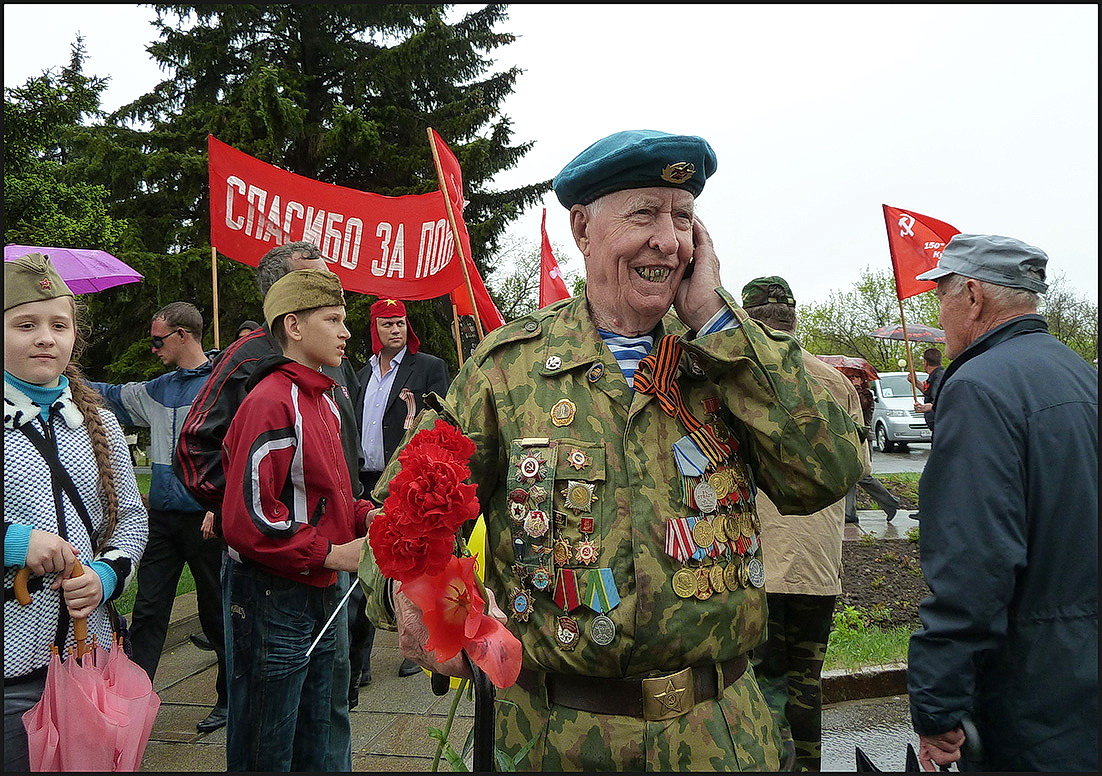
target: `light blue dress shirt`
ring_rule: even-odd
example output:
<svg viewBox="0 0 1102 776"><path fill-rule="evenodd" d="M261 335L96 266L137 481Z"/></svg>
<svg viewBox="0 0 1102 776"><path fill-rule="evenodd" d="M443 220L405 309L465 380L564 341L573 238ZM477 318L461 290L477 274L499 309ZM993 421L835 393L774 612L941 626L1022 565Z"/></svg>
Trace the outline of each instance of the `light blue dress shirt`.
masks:
<svg viewBox="0 0 1102 776"><path fill-rule="evenodd" d="M361 446L364 458L363 471L380 472L385 468L386 460L384 451L382 421L398 368L408 349L404 346L391 360L391 367L385 376L380 373L380 361L378 353L370 358L371 376L365 389L361 433Z"/></svg>

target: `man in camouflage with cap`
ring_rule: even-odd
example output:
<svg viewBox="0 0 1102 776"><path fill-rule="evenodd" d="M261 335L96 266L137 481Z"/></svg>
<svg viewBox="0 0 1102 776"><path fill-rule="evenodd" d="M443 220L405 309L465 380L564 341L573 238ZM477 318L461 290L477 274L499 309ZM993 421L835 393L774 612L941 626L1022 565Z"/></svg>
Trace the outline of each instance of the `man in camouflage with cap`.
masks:
<svg viewBox="0 0 1102 776"><path fill-rule="evenodd" d="M540 309L491 332L466 362L449 390L444 409L477 446L470 465L487 525L485 580L508 616L507 626L524 644L523 669L516 686L497 691L496 747L525 770L776 770L782 765L779 733L748 665L747 653L764 638L766 611L754 494L761 487L784 512L810 513L840 499L862 473L856 427L842 408L805 372L800 347L751 321L719 281L719 263L707 231L694 212L695 199L716 167L715 154L703 138L632 130L599 140L568 164L553 182L586 263L587 293ZM403 643L424 641L415 606L378 575L367 548L361 569L379 622L395 627L394 606ZM380 503L402 462L394 459L372 495ZM431 658L410 646L408 656L437 669ZM415 428L431 427L436 413L425 412Z"/></svg>

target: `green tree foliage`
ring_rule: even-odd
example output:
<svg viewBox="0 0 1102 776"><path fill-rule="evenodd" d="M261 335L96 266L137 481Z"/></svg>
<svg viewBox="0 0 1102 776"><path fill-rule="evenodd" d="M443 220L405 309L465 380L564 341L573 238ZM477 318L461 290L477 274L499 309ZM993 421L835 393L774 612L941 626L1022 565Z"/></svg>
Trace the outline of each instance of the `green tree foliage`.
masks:
<svg viewBox="0 0 1102 776"><path fill-rule="evenodd" d="M106 85L106 79L91 78L82 73L85 51L82 39L78 38L71 48L70 62L58 72L49 69L18 87L5 89L4 112L4 185L5 243L30 245L96 248L109 251L119 249L128 235L128 224L109 215L109 193L105 187L70 177L67 168L74 133L85 119L101 117L100 96Z"/></svg>
<svg viewBox="0 0 1102 776"><path fill-rule="evenodd" d="M899 306L891 273L866 268L850 289L831 292L824 302L798 305L797 335L804 347L813 353L858 356L864 358L880 371L899 371L898 359L907 357L903 342L873 338L869 334L876 328L900 323ZM938 305L933 293L924 293L902 301L906 322L938 327ZM914 343L912 353L915 368L921 369L921 351L930 346L924 343Z"/></svg>
<svg viewBox="0 0 1102 776"><path fill-rule="evenodd" d="M396 4L157 4L156 39L147 49L167 76L147 94L87 127L70 116L73 131L63 139L65 179L99 185L109 216L134 227L129 240L116 240L114 252L145 275L143 283L102 292L89 301L98 335L85 361L108 380L142 366L137 339L144 340L152 312L170 301L191 300L206 313L213 309L206 150L208 134L271 164L327 183L389 195L425 193L438 187L426 130L434 127L454 151L463 169L467 204L464 215L472 240L472 254L488 283L491 270L486 258L494 255L505 227L549 189L549 180L505 191L493 191L488 184L498 172L513 167L533 143L514 142L511 120L498 109L522 72L515 67L492 73L494 50L513 41L513 35L493 29L506 19L505 6L493 4L453 16L446 5ZM217 264L220 344L225 345L242 319L261 317L261 301L250 267L219 256ZM427 350L457 363L447 298L408 304L411 320ZM372 296L349 293L350 356L358 366L371 354L367 327Z"/></svg>
<svg viewBox="0 0 1102 776"><path fill-rule="evenodd" d="M539 242L520 238L505 238L502 248L497 255L496 262L499 268L489 288L503 317L507 322L525 315L538 307L541 272L541 246ZM568 252L563 245L552 244L552 251L558 262L568 289L576 287L580 279L571 272L572 261Z"/></svg>
<svg viewBox="0 0 1102 776"><path fill-rule="evenodd" d="M1089 362L1094 362L1098 356L1098 309L1097 302L1092 301L1072 288L1062 274L1050 279L1048 291L1041 296L1039 311L1046 319L1050 333Z"/></svg>

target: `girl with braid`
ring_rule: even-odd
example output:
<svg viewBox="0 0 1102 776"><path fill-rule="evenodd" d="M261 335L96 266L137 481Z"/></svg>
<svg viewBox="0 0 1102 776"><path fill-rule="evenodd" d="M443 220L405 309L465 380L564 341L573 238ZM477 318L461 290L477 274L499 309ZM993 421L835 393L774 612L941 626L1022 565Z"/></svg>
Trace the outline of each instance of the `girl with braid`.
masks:
<svg viewBox="0 0 1102 776"><path fill-rule="evenodd" d="M85 379L76 362L82 344L77 301L45 255L31 254L4 264L4 586L4 771L29 771L26 734L20 717L41 698L53 644L65 653L74 644L72 619L87 619L89 636L105 648L112 648L112 629L105 604L122 593L144 550L147 537L147 513L139 494L129 454L120 426ZM17 602L13 582L22 567L30 570L30 603ZM86 569L84 575L68 578L77 558Z"/></svg>

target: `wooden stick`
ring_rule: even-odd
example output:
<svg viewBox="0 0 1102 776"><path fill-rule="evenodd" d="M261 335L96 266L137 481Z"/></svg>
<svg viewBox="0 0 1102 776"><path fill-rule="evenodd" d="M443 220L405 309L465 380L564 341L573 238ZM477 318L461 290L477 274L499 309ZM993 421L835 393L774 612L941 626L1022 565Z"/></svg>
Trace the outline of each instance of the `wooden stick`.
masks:
<svg viewBox="0 0 1102 776"><path fill-rule="evenodd" d="M470 298L473 314L480 341L485 335L484 329L477 308L462 246L462 242L460 238L446 185L443 177L443 173L438 154L433 138L433 132L431 128L427 128L427 133L437 175L439 187L443 197L457 252L460 258L467 290Z"/></svg>
<svg viewBox="0 0 1102 776"><path fill-rule="evenodd" d="M217 270L217 249L212 245L211 250L212 293L212 306L214 349L220 349L219 323L218 277Z"/></svg>
<svg viewBox="0 0 1102 776"><path fill-rule="evenodd" d="M902 302L902 300L897 300L901 319L901 325L903 332L905 351L908 368L911 378L909 381L912 389L912 396L915 403L918 403L915 381L915 373L912 359L911 346L907 337L907 333Z"/></svg>

